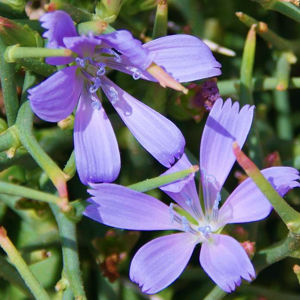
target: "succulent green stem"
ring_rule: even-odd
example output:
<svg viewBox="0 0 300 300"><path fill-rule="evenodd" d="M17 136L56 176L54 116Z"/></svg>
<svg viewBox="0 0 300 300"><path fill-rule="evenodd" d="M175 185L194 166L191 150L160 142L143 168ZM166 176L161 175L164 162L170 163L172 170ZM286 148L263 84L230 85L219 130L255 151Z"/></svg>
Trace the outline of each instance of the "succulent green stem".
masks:
<svg viewBox="0 0 300 300"><path fill-rule="evenodd" d="M11 241L8 237L6 231L3 227L0 227L0 245L2 249L6 252L11 262L16 268L26 284L31 291L35 298L41 300L50 300L49 296L38 280L35 277L25 262L20 254Z"/></svg>
<svg viewBox="0 0 300 300"><path fill-rule="evenodd" d="M21 47L18 45L14 45L6 48L6 50L4 54L5 60L10 63L15 62L19 59L30 58L56 57L66 57L75 56L75 54L69 49L64 48L62 49L38 48L40 47Z"/></svg>
<svg viewBox="0 0 300 300"><path fill-rule="evenodd" d="M6 113L8 126L12 126L15 122L19 106L19 104L16 86L15 69L15 65L10 64L6 62L4 58L4 54L6 50L6 46L0 36L0 74L3 97Z"/></svg>
<svg viewBox="0 0 300 300"><path fill-rule="evenodd" d="M200 168L197 166L193 166L188 169L180 171L165 175L160 176L150 179L145 180L128 186L128 188L138 191L143 192L151 190L167 184L184 178L193 173L197 172Z"/></svg>
<svg viewBox="0 0 300 300"><path fill-rule="evenodd" d="M58 225L60 238L61 239L63 259L64 273L68 281L69 281L70 287L74 295L75 299L85 300L87 299L84 290L82 281L79 261L77 241L76 232L76 224L72 221L64 214L58 209L56 205L50 205L50 206L55 217Z"/></svg>
<svg viewBox="0 0 300 300"><path fill-rule="evenodd" d="M254 0L264 7L266 9L275 11L279 12L288 17L298 22L300 22L300 15L299 2L291 0L290 1L278 0Z"/></svg>

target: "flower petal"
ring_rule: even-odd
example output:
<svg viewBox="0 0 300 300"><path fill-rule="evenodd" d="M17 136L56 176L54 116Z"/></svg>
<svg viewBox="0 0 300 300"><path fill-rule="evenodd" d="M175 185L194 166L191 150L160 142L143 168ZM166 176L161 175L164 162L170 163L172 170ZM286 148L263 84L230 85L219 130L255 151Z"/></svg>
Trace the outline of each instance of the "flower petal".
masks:
<svg viewBox="0 0 300 300"><path fill-rule="evenodd" d="M217 62L208 46L199 39L190 35L179 34L159 38L151 41L143 45L145 49L149 50L150 56L153 57L153 61L158 65L162 67L176 80L182 82L186 82L220 75L221 73L220 69L221 65Z"/></svg>
<svg viewBox="0 0 300 300"><path fill-rule="evenodd" d="M168 286L180 276L187 264L197 243L197 239L194 235L187 233L178 233L157 238L151 241L140 248L133 258L130 268L130 277L132 281L138 284L143 292L149 294L155 294Z"/></svg>
<svg viewBox="0 0 300 300"><path fill-rule="evenodd" d="M146 69L150 65L152 61L151 57L149 55L149 51L143 47L141 41L135 39L129 31L125 30L118 30L111 33L99 36L98 37L104 42L122 54L121 58L123 61L123 55L134 65L142 69Z"/></svg>
<svg viewBox="0 0 300 300"><path fill-rule="evenodd" d="M55 122L59 121L71 114L77 102L82 89L83 83L82 77L76 74L77 69L76 65L62 69L35 87L28 90L30 103L33 111L42 119L46 121Z"/></svg>
<svg viewBox="0 0 300 300"><path fill-rule="evenodd" d="M74 143L76 166L78 174L82 183L85 184L100 182L113 182L117 177L120 170L120 155L116 138L110 122L103 108L95 109L92 106L89 93L84 89L80 98L75 118L74 133Z"/></svg>
<svg viewBox="0 0 300 300"><path fill-rule="evenodd" d="M232 144L235 139L242 148L251 126L253 115L254 106L245 105L239 112L239 104L237 101L232 105L231 99L227 99L224 104L222 99L218 99L215 103L209 115L204 128L200 148L200 163L201 177L206 205L206 209L210 210L213 206L218 194L220 191L236 159L232 150Z"/></svg>
<svg viewBox="0 0 300 300"><path fill-rule="evenodd" d="M75 36L73 37L65 37L63 40L66 47L76 53L81 57L88 57L94 55L95 49L95 47L101 44L101 41L92 36Z"/></svg>
<svg viewBox="0 0 300 300"><path fill-rule="evenodd" d="M65 47L63 40L64 37L77 36L76 29L71 18L68 14L63 11L58 10L56 11L44 14L40 19L41 25L44 28L48 30L43 33L43 37L48 39L47 48L56 48ZM73 61L73 57L52 57L50 58L46 58L46 62L49 64L59 65L60 64L67 64Z"/></svg>
<svg viewBox="0 0 300 300"><path fill-rule="evenodd" d="M166 185L159 187L163 191L176 202L185 210L189 212L195 219L202 218L203 214L196 188L194 177L194 173L185 178ZM192 166L185 154L183 154L181 158L172 167L161 175L165 175L169 174L190 168Z"/></svg>
<svg viewBox="0 0 300 300"><path fill-rule="evenodd" d="M251 281L255 276L255 272L252 264L245 251L237 241L231 237L224 235L216 234L212 234L212 241L203 242L200 254L200 263L204 270L218 286L227 292L233 291L236 287L240 285L242 278L246 280Z"/></svg>
<svg viewBox="0 0 300 300"><path fill-rule="evenodd" d="M162 202L146 194L141 193L119 185L106 183L92 185L92 189L88 191L92 196L89 200L90 204L85 210L84 215L96 221L104 224L110 226L124 229L137 230L162 230L181 229L182 225L175 221L172 222L172 217L169 210L169 207Z"/></svg>
<svg viewBox="0 0 300 300"><path fill-rule="evenodd" d="M141 102L131 96L120 88L103 75L102 80L102 87L104 92L130 131L144 148L162 164L167 167L169 167L174 163L176 158L179 158L182 154L184 149L185 141L183 136L179 129L169 120Z"/></svg>
<svg viewBox="0 0 300 300"><path fill-rule="evenodd" d="M218 223L221 227L229 223L239 223L256 221L267 217L272 208L271 204L258 188L251 178L247 178L233 191L219 211L219 219ZM289 189L300 186L299 181L299 174L296 169L289 167L271 167L261 171L263 175L267 178L276 190L283 196Z"/></svg>

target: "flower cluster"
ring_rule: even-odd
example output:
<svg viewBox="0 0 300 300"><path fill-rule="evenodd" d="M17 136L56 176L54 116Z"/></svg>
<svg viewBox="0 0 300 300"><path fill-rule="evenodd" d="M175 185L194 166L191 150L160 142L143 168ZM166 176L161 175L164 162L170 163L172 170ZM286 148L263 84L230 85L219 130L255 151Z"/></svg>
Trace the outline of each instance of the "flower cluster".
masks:
<svg viewBox="0 0 300 300"><path fill-rule="evenodd" d="M191 164L184 152L185 140L179 129L169 120L127 93L108 78L109 70L117 70L132 76L134 80L142 79L156 82L181 91L186 91L181 83L220 75L220 64L216 61L208 47L196 37L181 34L163 37L144 44L137 40L126 30L118 30L107 34L80 36L70 16L61 10L43 15L41 19L42 25L46 30L44 34L49 48L67 48L75 55L71 57L48 57L46 63L65 66L43 82L28 91L32 110L42 119L52 122L63 120L76 109L74 132L74 146L77 172L83 184L90 185L90 198L84 215L105 225L132 230L174 230L180 232L159 237L146 244L135 255L130 266L130 278L140 286L143 292L150 294L156 293L168 286L183 272L197 244L201 244L200 264L213 281L225 291L230 293L244 279L250 281L255 277L255 270L243 247L234 238L220 233L226 224L257 221L267 217L273 207L250 177L238 185L221 206L221 190L236 160L231 145L236 141L242 148L250 129L255 107L246 105L241 108L229 99L224 102L220 97L215 81L203 84L201 101L210 112L203 131L200 147L200 191L198 195L193 174L184 179L160 187L174 201L168 205L148 195L112 183L118 176L120 169L120 155L116 138L111 124L103 108L104 94L130 131L144 148L165 167L169 168L164 175L189 168ZM298 171L289 167L270 167L261 171L264 176L282 196L294 187L300 187Z"/></svg>

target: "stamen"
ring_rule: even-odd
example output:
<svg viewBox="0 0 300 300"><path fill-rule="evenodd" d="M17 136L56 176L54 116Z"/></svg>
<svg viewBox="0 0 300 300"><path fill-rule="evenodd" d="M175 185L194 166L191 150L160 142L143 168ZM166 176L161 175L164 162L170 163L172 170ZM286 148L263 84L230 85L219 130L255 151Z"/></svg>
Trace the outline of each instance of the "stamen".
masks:
<svg viewBox="0 0 300 300"><path fill-rule="evenodd" d="M110 87L109 90L110 98L111 96L110 100L112 104L115 104L119 99L117 90L113 87Z"/></svg>
<svg viewBox="0 0 300 300"><path fill-rule="evenodd" d="M104 63L99 63L98 65L99 69L98 69L96 74L98 75L96 76L103 76L106 72L106 68L105 70L106 64Z"/></svg>
<svg viewBox="0 0 300 300"><path fill-rule="evenodd" d="M132 76L135 81L136 80L140 79L142 75L141 71L137 68L133 67L134 68L131 68L132 73L133 71Z"/></svg>
<svg viewBox="0 0 300 300"><path fill-rule="evenodd" d="M91 95L91 99L92 101L91 105L94 110L100 110L102 106L102 105L100 101L97 96L93 95Z"/></svg>
<svg viewBox="0 0 300 300"><path fill-rule="evenodd" d="M85 60L78 57L76 57L75 61L77 65L78 65L84 68L86 64Z"/></svg>
<svg viewBox="0 0 300 300"><path fill-rule="evenodd" d="M87 67L86 66L86 63L87 61L91 63L92 63L92 59L89 57L84 57L83 59L78 57L75 59L75 61L77 64L78 65L83 68Z"/></svg>
<svg viewBox="0 0 300 300"><path fill-rule="evenodd" d="M94 93L100 88L101 84L101 79L98 77L96 77L94 81L94 84L89 87L89 93L93 94Z"/></svg>

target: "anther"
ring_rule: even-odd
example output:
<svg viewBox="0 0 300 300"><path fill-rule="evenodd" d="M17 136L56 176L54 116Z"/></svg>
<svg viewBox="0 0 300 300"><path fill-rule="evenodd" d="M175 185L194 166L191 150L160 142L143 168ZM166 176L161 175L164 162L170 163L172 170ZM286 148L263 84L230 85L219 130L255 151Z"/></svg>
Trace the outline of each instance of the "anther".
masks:
<svg viewBox="0 0 300 300"><path fill-rule="evenodd" d="M101 85L101 81L99 77L96 77L94 83L94 84L89 87L89 92L92 94L96 92L99 88Z"/></svg>
<svg viewBox="0 0 300 300"><path fill-rule="evenodd" d="M96 74L98 75L96 76L103 76L106 72L106 68L105 70L106 64L104 63L100 63L98 64L99 68L100 69L98 69Z"/></svg>
<svg viewBox="0 0 300 300"><path fill-rule="evenodd" d="M109 89L109 93L111 98L110 99L111 103L114 104L118 101L119 97L118 99L118 94L117 90L113 87L110 87Z"/></svg>
<svg viewBox="0 0 300 300"><path fill-rule="evenodd" d="M132 68L131 69L132 73L133 71L132 76L135 81L136 80L140 79L142 75L141 71L138 69L134 67Z"/></svg>
<svg viewBox="0 0 300 300"><path fill-rule="evenodd" d="M78 57L75 59L76 64L77 64L82 67L84 68L86 64L84 59L82 59Z"/></svg>

